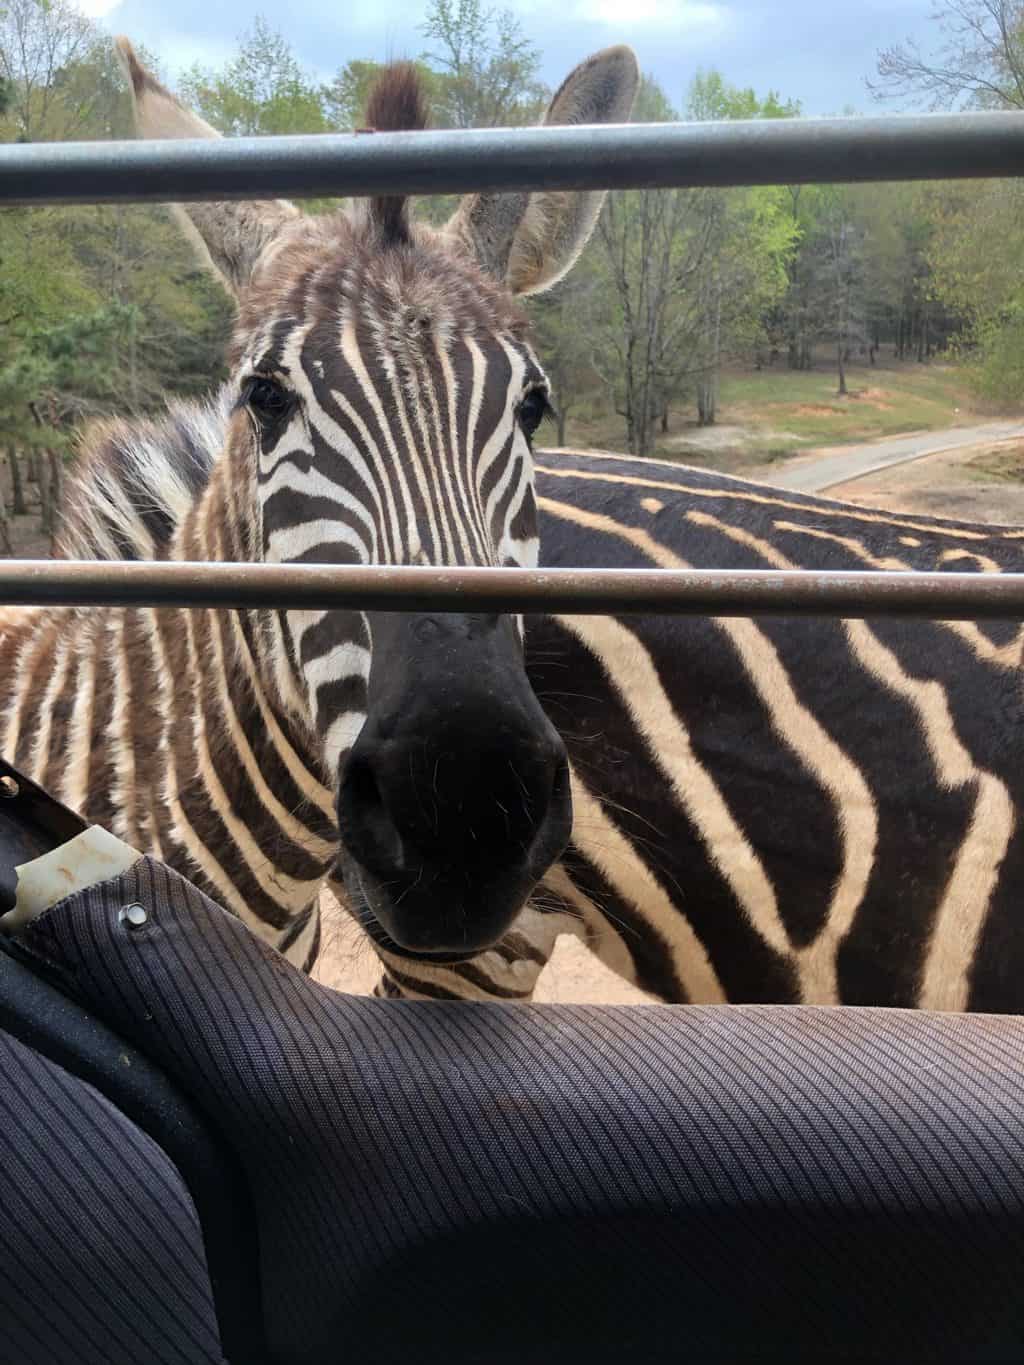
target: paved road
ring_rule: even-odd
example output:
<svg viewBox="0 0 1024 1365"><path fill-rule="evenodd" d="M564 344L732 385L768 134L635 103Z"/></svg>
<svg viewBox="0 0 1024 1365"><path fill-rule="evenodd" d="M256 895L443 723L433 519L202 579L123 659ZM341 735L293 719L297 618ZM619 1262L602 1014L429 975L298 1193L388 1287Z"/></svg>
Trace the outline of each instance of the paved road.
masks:
<svg viewBox="0 0 1024 1365"><path fill-rule="evenodd" d="M826 448L825 453L800 459L773 471L758 471L757 478L772 485L807 492L822 492L883 469L949 450L987 442L1024 437L1024 421L1004 420L937 432L928 432L862 445Z"/></svg>

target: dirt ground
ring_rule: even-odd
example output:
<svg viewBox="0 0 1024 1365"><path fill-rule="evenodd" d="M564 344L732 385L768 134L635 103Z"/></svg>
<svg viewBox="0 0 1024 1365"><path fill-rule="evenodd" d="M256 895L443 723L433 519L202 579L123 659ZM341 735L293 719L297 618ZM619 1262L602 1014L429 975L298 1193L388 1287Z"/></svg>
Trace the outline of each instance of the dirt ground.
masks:
<svg viewBox="0 0 1024 1365"><path fill-rule="evenodd" d="M998 443L947 452L882 471L829 489L827 496L866 506L996 524L1024 525L1024 441L1004 441Z"/></svg>
<svg viewBox="0 0 1024 1365"><path fill-rule="evenodd" d="M651 1003L652 998L609 970L575 939L563 936L559 941L551 961L542 973L534 998L538 1002L627 1004ZM331 897L325 895L323 904L324 918L324 949L314 975L325 985L354 994L369 994L379 975L379 966L367 941L355 925Z"/></svg>

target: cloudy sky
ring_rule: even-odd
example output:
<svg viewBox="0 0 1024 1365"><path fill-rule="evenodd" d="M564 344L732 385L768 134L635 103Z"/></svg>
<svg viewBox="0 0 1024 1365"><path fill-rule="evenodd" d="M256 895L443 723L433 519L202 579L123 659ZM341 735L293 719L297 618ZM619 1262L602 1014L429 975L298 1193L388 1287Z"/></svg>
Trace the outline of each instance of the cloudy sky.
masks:
<svg viewBox="0 0 1024 1365"><path fill-rule="evenodd" d="M873 73L877 49L911 36L930 46L935 28L929 20L933 0L857 0L849 6L838 0L495 0L495 8L511 7L544 54L543 77L553 84L583 55L609 43L627 40L637 49L643 67L660 79L670 96L679 101L695 69L714 65L733 83L800 99L807 114L834 114L849 107L866 112L874 107L863 80ZM284 31L308 68L326 75L349 58L419 55L424 43L418 29L424 6L417 0L297 0L293 4L264 8L272 24ZM215 66L229 56L238 37L259 10L243 0L80 0L81 7L114 32L123 32L159 54L169 75L196 60Z"/></svg>

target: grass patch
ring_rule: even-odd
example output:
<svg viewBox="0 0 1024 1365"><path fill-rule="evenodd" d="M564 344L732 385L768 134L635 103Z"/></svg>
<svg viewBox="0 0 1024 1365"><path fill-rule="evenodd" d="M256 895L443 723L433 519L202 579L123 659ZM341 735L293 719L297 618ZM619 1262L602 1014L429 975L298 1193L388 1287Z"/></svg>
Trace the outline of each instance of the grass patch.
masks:
<svg viewBox="0 0 1024 1365"><path fill-rule="evenodd" d="M982 451L966 462L964 469L970 479L980 482L1001 482L1019 484L1024 483L1024 443L1017 442L1012 444L1000 444Z"/></svg>
<svg viewBox="0 0 1024 1365"><path fill-rule="evenodd" d="M671 412L668 434L657 434L656 456L712 466L726 471L748 465L781 461L804 449L825 445L857 444L920 430L939 430L983 420L987 414L972 394L965 372L949 364L908 362L850 366L846 378L851 393L843 399L836 394L836 374L823 366L810 372L796 372L781 368L726 373L721 380L718 426L701 430L685 408ZM588 393L568 416L566 444L595 449L626 450L625 424L600 393Z"/></svg>
<svg viewBox="0 0 1024 1365"><path fill-rule="evenodd" d="M904 363L899 365L851 367L847 373L848 397L837 396L835 374L821 370L807 373L772 371L725 375L721 388L721 407L734 421L759 429L785 430L796 449L823 444L852 444L920 430L931 430L966 424L979 415L964 373L951 365Z"/></svg>

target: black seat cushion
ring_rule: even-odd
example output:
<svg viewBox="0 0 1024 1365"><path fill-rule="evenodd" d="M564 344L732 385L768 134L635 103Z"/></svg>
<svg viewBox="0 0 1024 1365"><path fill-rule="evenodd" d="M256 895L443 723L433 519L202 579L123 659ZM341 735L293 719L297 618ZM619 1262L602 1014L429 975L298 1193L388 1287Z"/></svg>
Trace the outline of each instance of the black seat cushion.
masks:
<svg viewBox="0 0 1024 1365"><path fill-rule="evenodd" d="M673 1007L587 1008L398 1003L340 996L314 985L168 869L143 859L130 873L60 904L34 925L29 944L58 966L71 990L167 1069L240 1153L254 1197L271 1356L281 1362L506 1362L977 1361L1024 1360L1024 1020L855 1009ZM149 911L147 924L133 929L118 913L136 901Z"/></svg>
<svg viewBox="0 0 1024 1365"><path fill-rule="evenodd" d="M0 1031L0 1347L0 1359L13 1365L211 1365L223 1361L199 1222L181 1178L164 1151L91 1086L13 1036Z"/></svg>

